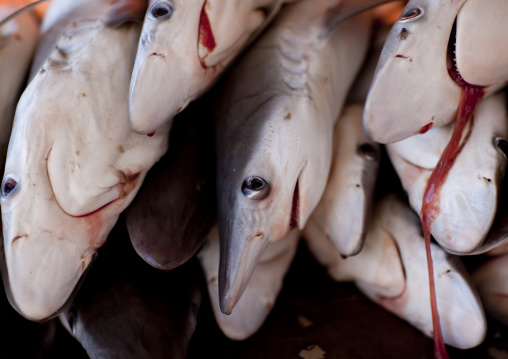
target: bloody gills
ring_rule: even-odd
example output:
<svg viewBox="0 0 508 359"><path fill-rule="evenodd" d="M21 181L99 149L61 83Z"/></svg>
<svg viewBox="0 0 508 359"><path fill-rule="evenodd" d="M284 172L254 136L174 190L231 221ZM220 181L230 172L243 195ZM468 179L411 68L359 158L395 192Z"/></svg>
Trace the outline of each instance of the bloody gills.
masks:
<svg viewBox="0 0 508 359"><path fill-rule="evenodd" d="M463 145L460 145L462 134L468 122L471 120L470 132L472 125L472 116L475 108L482 98L484 94L482 87L467 84L455 70L449 68L449 74L462 89L457 117L451 139L442 154L436 167L429 178L423 198L421 212L422 224L425 240L426 252L428 269L433 326L434 350L435 358L448 358L442 334L438 312L430 244L431 240L430 228L432 223L437 217L439 213L439 191Z"/></svg>
<svg viewBox="0 0 508 359"><path fill-rule="evenodd" d="M205 9L207 2L204 2L200 17L199 32L199 38L198 42L205 47L211 52L216 46L215 38L214 37L209 19ZM202 67L206 69L206 64L204 63L204 59L200 59Z"/></svg>

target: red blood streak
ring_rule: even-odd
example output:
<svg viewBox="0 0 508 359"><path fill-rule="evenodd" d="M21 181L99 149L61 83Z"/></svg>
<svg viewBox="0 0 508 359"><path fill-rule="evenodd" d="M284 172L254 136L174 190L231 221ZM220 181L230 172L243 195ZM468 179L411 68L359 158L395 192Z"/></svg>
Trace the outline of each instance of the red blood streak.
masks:
<svg viewBox="0 0 508 359"><path fill-rule="evenodd" d="M152 132L147 134L148 137L150 137L154 136L155 132L155 131Z"/></svg>
<svg viewBox="0 0 508 359"><path fill-rule="evenodd" d="M207 1L204 2L200 17L199 32L199 43L205 47L211 52L216 46L216 44L209 19L207 14L205 8ZM206 64L204 63L204 59L200 59L202 67L206 69Z"/></svg>
<svg viewBox="0 0 508 359"><path fill-rule="evenodd" d="M442 334L437 304L430 244L431 240L431 234L430 232L432 223L437 217L439 213L439 191L462 147L460 146L461 138L464 129L468 122L472 117L475 108L482 98L484 94L481 87L468 84L461 77L454 69L449 68L449 74L462 89L459 105L457 117L451 139L441 156L439 162L429 178L423 198L421 211L422 225L424 233L429 277L430 294L433 324L434 350L435 358L448 358Z"/></svg>
<svg viewBox="0 0 508 359"><path fill-rule="evenodd" d="M430 129L432 128L433 124L433 122L431 122L421 127L421 129L419 131L420 134L424 134L425 133Z"/></svg>

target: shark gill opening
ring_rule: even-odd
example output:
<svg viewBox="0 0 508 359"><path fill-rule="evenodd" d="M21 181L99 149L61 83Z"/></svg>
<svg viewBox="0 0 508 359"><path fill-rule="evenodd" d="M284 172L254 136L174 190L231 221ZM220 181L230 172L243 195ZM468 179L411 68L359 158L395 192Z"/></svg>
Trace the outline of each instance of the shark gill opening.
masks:
<svg viewBox="0 0 508 359"><path fill-rule="evenodd" d="M293 229L298 227L299 215L298 217L299 209L299 185L298 181L297 181L293 195L290 223L289 228L290 232Z"/></svg>

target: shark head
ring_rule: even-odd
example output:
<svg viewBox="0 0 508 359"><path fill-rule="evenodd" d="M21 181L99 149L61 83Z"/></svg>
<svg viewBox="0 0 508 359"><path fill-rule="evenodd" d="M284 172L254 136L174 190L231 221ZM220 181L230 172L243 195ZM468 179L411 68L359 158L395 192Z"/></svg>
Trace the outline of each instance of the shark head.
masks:
<svg viewBox="0 0 508 359"><path fill-rule="evenodd" d="M224 69L240 52L264 27L280 8L282 0L250 0L229 2L214 0L185 1L181 0L157 0L151 1L145 19L131 82L129 105L131 127L134 131L144 134L152 133L157 130L211 86Z"/></svg>
<svg viewBox="0 0 508 359"><path fill-rule="evenodd" d="M305 99L285 97L282 102L280 98L265 104L264 109L252 115L236 134L234 143L229 142L229 153L218 153L218 220L221 239L221 257L219 290L221 299L221 308L224 313L230 312L242 293L257 263L267 244L285 238L293 227L301 229L317 204L325 187L331 154L331 138L313 142L306 140L312 136L318 136L320 124L306 120L314 117L313 106L308 106ZM271 119L260 125L259 120L267 115ZM325 154L315 157L315 153ZM302 134L306 134L306 139L302 138ZM313 176L320 172L322 176ZM281 106L281 102L288 104Z"/></svg>
<svg viewBox="0 0 508 359"><path fill-rule="evenodd" d="M127 109L128 87L140 26L133 23L114 29L97 20L83 20L67 30L42 68L32 81L19 102L8 152L1 198L5 254L11 298L20 313L33 320L47 319L57 314L67 300L96 251L103 243L120 214L134 197L148 170L167 149L167 129L150 138L135 134L129 129Z"/></svg>

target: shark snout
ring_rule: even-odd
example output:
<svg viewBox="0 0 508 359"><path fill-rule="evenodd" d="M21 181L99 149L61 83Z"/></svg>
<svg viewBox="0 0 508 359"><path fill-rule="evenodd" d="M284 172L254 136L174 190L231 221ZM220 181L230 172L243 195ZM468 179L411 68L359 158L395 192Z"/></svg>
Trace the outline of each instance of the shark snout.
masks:
<svg viewBox="0 0 508 359"><path fill-rule="evenodd" d="M38 321L48 320L57 315L73 295L83 274L93 260L96 249L85 244L84 249L76 238L71 238L63 233L58 233L48 230L43 230L39 233L27 234L23 232L7 237L5 248L5 256L7 279L5 286L11 302L18 312L29 320Z"/></svg>
<svg viewBox="0 0 508 359"><path fill-rule="evenodd" d="M176 68L171 64L176 62L177 60L173 54L155 49L150 49L144 54L144 58L136 61L131 81L129 100L129 124L134 131L140 134L150 134L156 131L177 114L189 103L189 96L186 90L186 84L191 76L185 68Z"/></svg>

